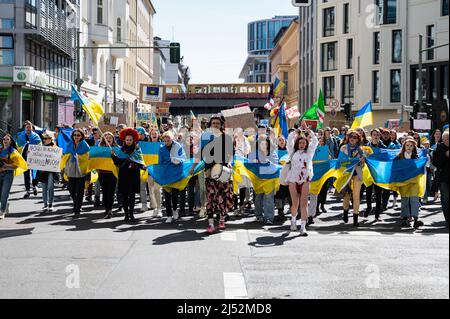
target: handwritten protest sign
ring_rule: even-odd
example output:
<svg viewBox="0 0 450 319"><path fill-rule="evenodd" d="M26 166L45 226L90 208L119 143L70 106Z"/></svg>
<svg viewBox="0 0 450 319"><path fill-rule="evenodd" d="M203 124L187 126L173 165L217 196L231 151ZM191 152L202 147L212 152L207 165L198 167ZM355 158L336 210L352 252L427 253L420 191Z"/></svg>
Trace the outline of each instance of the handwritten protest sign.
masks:
<svg viewBox="0 0 450 319"><path fill-rule="evenodd" d="M49 172L60 172L60 164L62 156L62 149L55 147L50 147L34 145L29 145L29 153L27 159L27 164L29 169L42 171Z"/></svg>

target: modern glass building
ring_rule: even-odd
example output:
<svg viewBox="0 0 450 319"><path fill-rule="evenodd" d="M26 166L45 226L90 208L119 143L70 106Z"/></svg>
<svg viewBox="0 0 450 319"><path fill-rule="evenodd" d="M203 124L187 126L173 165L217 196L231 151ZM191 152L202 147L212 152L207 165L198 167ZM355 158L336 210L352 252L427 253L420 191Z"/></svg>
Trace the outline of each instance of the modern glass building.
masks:
<svg viewBox="0 0 450 319"><path fill-rule="evenodd" d="M271 82L271 74L269 56L274 46L274 40L281 29L285 27L287 28L296 17L297 16L275 16L274 18L250 22L248 25L248 57L240 74L240 78L245 80L246 83L267 83Z"/></svg>

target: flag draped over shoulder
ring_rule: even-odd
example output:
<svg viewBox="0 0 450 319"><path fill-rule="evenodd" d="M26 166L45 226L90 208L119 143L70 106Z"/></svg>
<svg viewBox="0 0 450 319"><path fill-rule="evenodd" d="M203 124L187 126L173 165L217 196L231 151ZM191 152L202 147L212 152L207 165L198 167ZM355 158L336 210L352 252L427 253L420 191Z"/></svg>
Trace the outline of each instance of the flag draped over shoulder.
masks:
<svg viewBox="0 0 450 319"><path fill-rule="evenodd" d="M403 197L424 197L426 186L426 175L425 170L428 159L426 158L420 158L416 160L409 159L389 161L382 161L371 158L368 158L366 162L374 183L379 186L399 193Z"/></svg>
<svg viewBox="0 0 450 319"><path fill-rule="evenodd" d="M322 90L320 90L319 98L318 99L311 108L306 111L300 119L300 123L301 122L305 120L309 120L318 121L318 124L317 129L321 129L323 126L324 121L326 112L325 111L325 107L324 96Z"/></svg>
<svg viewBox="0 0 450 319"><path fill-rule="evenodd" d="M100 170L112 172L117 179L118 177L118 169L115 165L112 159L111 154L111 148L107 147L91 147L89 153L89 171L96 170ZM112 150L117 154L121 152L119 147L113 147Z"/></svg>
<svg viewBox="0 0 450 319"><path fill-rule="evenodd" d="M72 86L72 92L71 99L75 102L79 102L85 112L87 113L94 124L97 125L102 117L105 113L105 112L101 104L100 104L93 99L88 99L87 97L83 96L78 92L74 86Z"/></svg>
<svg viewBox="0 0 450 319"><path fill-rule="evenodd" d="M154 179L156 183L162 187L167 190L171 188L179 190L184 190L188 184L191 178L201 173L205 168L205 164L203 161L197 164L194 170L194 174L192 175L189 174L191 169L194 164L194 158L178 165L172 164L164 164L152 165L148 167L148 171L150 176Z"/></svg>
<svg viewBox="0 0 450 319"><path fill-rule="evenodd" d="M17 150L11 147L6 148L8 149L4 149L0 151L0 160L7 162L17 167L14 171L14 176L16 177L22 174L29 169L26 162L21 155Z"/></svg>
<svg viewBox="0 0 450 319"><path fill-rule="evenodd" d="M352 187L352 178L354 175L357 166L360 162L360 158L352 158L345 154L341 152L338 159L339 163L338 167L336 169L335 176L336 180L334 184L335 187L338 192L343 192L344 188L348 186Z"/></svg>
<svg viewBox="0 0 450 319"><path fill-rule="evenodd" d="M352 127L353 130L359 127L363 127L361 128L367 127L373 125L373 117L372 102L370 101L365 105L364 105L360 111L356 114Z"/></svg>
<svg viewBox="0 0 450 319"><path fill-rule="evenodd" d="M18 152L22 154L23 149L24 149L27 144L34 145L39 145L43 144L39 136L36 132L31 131L30 135L28 137L25 130L17 134L17 136L16 140L18 148Z"/></svg>
<svg viewBox="0 0 450 319"><path fill-rule="evenodd" d="M90 149L88 145L85 141L81 141L76 148L73 142L71 142L68 144L61 161L60 166L62 171L65 167L69 159L73 162L77 161L80 168L81 174L87 174L89 171L89 151Z"/></svg>

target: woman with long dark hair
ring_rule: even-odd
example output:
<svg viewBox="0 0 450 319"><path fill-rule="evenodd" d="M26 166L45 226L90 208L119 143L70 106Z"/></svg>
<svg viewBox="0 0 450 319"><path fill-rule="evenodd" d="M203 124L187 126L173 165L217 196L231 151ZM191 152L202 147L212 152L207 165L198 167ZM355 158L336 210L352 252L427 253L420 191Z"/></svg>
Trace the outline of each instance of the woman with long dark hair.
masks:
<svg viewBox="0 0 450 319"><path fill-rule="evenodd" d="M17 146L13 138L10 134L6 134L1 141L0 146L0 220L4 218L7 213L9 213L9 205L8 200L13 182L15 176L17 176L24 172L28 170L26 162L17 150Z"/></svg>
<svg viewBox="0 0 450 319"><path fill-rule="evenodd" d="M111 155L115 165L118 166L119 170L118 187L123 199L123 207L125 214L124 222L135 222L134 212L135 204L135 195L140 193L141 177L141 170L145 170L146 166L144 162L142 152L138 145L139 135L137 131L131 128L120 131L120 138L123 143L120 154L115 154L114 150L111 151Z"/></svg>
<svg viewBox="0 0 450 319"><path fill-rule="evenodd" d="M116 188L117 183L117 179L112 170L98 169L99 181L101 188L102 193L103 205L105 209L104 218L107 219L112 219L113 215L114 196ZM113 134L109 132L105 132L102 137L99 146L102 147L118 147L118 145Z"/></svg>
<svg viewBox="0 0 450 319"><path fill-rule="evenodd" d="M61 167L68 179L68 187L73 203L73 212L75 216L79 216L82 208L86 177L88 172L89 160L89 152L90 148L85 140L85 133L80 129L75 129L71 135L71 141L67 147L61 163Z"/></svg>

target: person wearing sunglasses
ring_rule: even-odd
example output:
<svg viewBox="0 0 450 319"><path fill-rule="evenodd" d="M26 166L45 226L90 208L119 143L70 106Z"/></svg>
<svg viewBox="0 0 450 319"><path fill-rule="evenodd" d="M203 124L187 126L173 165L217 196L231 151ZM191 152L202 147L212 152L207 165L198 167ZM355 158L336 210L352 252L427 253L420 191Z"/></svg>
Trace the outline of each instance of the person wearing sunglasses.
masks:
<svg viewBox="0 0 450 319"><path fill-rule="evenodd" d="M86 179L88 173L89 161L89 154L90 148L85 139L85 133L80 129L75 129L72 133L70 141L63 156L61 163L61 167L63 170L65 175L68 179L68 189L73 202L73 212L75 217L79 216L82 208L84 191Z"/></svg>
<svg viewBox="0 0 450 319"><path fill-rule="evenodd" d="M350 180L342 189L344 197L343 202L343 222L348 224L349 220L350 200L353 199L353 223L354 227L359 227L360 200L363 177L362 168L365 163L364 151L361 148L362 138L357 132L351 131L343 142L340 152L339 159L357 158L361 161L356 167Z"/></svg>

